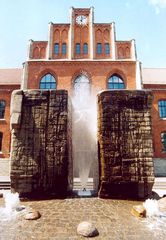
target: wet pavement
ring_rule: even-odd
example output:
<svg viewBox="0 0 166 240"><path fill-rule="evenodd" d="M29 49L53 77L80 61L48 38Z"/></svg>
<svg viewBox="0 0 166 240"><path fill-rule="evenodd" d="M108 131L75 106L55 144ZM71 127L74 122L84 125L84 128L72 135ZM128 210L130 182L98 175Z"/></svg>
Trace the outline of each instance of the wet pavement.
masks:
<svg viewBox="0 0 166 240"><path fill-rule="evenodd" d="M29 221L28 220L24 220L21 214L15 220L5 221L0 220L0 240L53 240L68 240L91 239L89 238L85 238L77 235L76 230L78 224L82 221L90 221L96 226L99 232L99 235L93 239L102 240L166 240L166 219L162 218L154 219L140 219L133 216L130 213L133 205L136 205L142 203L136 201L116 200L93 198L70 198L72 199L56 200L28 201L20 203L23 205L34 208L41 213L41 219ZM0 206L1 208L4 204L2 197L0 200Z"/></svg>

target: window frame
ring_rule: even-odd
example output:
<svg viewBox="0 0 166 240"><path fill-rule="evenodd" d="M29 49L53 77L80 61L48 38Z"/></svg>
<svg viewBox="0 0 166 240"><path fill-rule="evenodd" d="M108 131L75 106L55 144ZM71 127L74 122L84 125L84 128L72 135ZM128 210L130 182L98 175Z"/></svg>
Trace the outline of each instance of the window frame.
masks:
<svg viewBox="0 0 166 240"><path fill-rule="evenodd" d="M160 119L166 119L166 99L160 99L158 102L158 110Z"/></svg>
<svg viewBox="0 0 166 240"><path fill-rule="evenodd" d="M0 132L0 152L2 152L2 146L3 136L3 132Z"/></svg>
<svg viewBox="0 0 166 240"><path fill-rule="evenodd" d="M59 55L59 43L55 43L54 46L54 54Z"/></svg>
<svg viewBox="0 0 166 240"><path fill-rule="evenodd" d="M80 43L76 43L75 48L76 55L80 55L81 53L81 48Z"/></svg>
<svg viewBox="0 0 166 240"><path fill-rule="evenodd" d="M6 105L6 101L2 99L1 98L0 102L0 120L5 119L5 113ZM4 106L1 105L2 104L4 104Z"/></svg>
<svg viewBox="0 0 166 240"><path fill-rule="evenodd" d="M161 151L164 153L166 153L166 131L162 132L161 132L160 136L162 148ZM162 136L163 134L164 136L165 137Z"/></svg>
<svg viewBox="0 0 166 240"><path fill-rule="evenodd" d="M120 75L116 74L111 75L108 79L107 84L107 89L111 90L114 89L126 89L126 87L123 79ZM109 87L112 85L113 87ZM118 87L114 87L116 86L118 86ZM119 87L120 85L122 87ZM112 82L111 80L112 78Z"/></svg>
<svg viewBox="0 0 166 240"><path fill-rule="evenodd" d="M73 93L74 95L80 93L80 89L82 91L85 91L85 94L87 91L88 95L89 95L91 91L91 83L89 77L87 75L80 73L82 74L77 75L77 78L76 76L73 82Z"/></svg>
<svg viewBox="0 0 166 240"><path fill-rule="evenodd" d="M83 46L83 54L87 55L88 53L88 43L84 43Z"/></svg>
<svg viewBox="0 0 166 240"><path fill-rule="evenodd" d="M104 46L104 50L106 55L109 55L110 53L110 44L109 43L105 43Z"/></svg>
<svg viewBox="0 0 166 240"><path fill-rule="evenodd" d="M62 43L62 55L66 55L67 53L67 45L64 41L64 43Z"/></svg>
<svg viewBox="0 0 166 240"><path fill-rule="evenodd" d="M102 43L97 43L97 55L101 55L102 53Z"/></svg>
<svg viewBox="0 0 166 240"><path fill-rule="evenodd" d="M55 91L57 88L57 82L55 77L50 73L46 73L43 77L41 77L39 84L39 89L44 90L54 89ZM42 86L44 87L41 87ZM51 87L48 87L49 86Z"/></svg>

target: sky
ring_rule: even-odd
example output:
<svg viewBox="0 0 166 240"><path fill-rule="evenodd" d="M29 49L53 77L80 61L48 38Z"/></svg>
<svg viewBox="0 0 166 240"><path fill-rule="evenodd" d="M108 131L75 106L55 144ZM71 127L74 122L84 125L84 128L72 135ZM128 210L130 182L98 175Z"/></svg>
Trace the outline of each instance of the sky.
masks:
<svg viewBox="0 0 166 240"><path fill-rule="evenodd" d="M136 39L137 57L142 63L143 67L154 67L159 68L166 67L166 0L0 0L0 68L5 68L22 67L22 63L26 61L28 44L29 39L46 41L48 36L48 22L59 23L69 23L69 10L71 6L78 8L87 8L93 6L95 12L94 14L95 18L94 22L99 23L108 23L115 22L116 30L116 40L129 40Z"/></svg>

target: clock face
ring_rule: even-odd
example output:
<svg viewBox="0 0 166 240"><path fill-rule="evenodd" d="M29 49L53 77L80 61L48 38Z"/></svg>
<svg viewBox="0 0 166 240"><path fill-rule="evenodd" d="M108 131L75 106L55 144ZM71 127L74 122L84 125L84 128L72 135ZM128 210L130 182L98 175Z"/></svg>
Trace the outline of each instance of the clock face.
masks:
<svg viewBox="0 0 166 240"><path fill-rule="evenodd" d="M87 23L87 17L83 15L80 15L76 17L76 23L80 25L86 25Z"/></svg>

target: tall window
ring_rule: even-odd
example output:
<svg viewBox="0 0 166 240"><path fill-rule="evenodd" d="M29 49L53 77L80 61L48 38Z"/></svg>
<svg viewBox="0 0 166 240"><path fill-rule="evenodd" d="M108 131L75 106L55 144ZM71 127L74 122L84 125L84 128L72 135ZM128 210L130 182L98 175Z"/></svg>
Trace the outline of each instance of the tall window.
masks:
<svg viewBox="0 0 166 240"><path fill-rule="evenodd" d="M2 150L2 144L3 134L4 133L0 132L0 153Z"/></svg>
<svg viewBox="0 0 166 240"><path fill-rule="evenodd" d="M5 101L4 100L0 100L0 119L3 119L5 114Z"/></svg>
<svg viewBox="0 0 166 240"><path fill-rule="evenodd" d="M84 43L83 48L83 52L84 54L88 54L88 44L86 43Z"/></svg>
<svg viewBox="0 0 166 240"><path fill-rule="evenodd" d="M55 43L54 46L54 52L55 54L59 54L59 43Z"/></svg>
<svg viewBox="0 0 166 240"><path fill-rule="evenodd" d="M101 43L97 43L97 54L102 54L102 44Z"/></svg>
<svg viewBox="0 0 166 240"><path fill-rule="evenodd" d="M105 43L105 54L110 54L110 48L109 43Z"/></svg>
<svg viewBox="0 0 166 240"><path fill-rule="evenodd" d="M89 99L88 101L90 94L90 81L87 76L83 75L85 74L82 74L78 75L74 81L74 93L75 99L74 101L75 107L86 109L89 105Z"/></svg>
<svg viewBox="0 0 166 240"><path fill-rule="evenodd" d="M76 54L80 54L81 52L80 47L80 43L76 43Z"/></svg>
<svg viewBox="0 0 166 240"><path fill-rule="evenodd" d="M66 54L67 50L66 52L67 46L66 48L66 43L62 43L62 54L65 55L66 55Z"/></svg>
<svg viewBox="0 0 166 240"><path fill-rule="evenodd" d="M124 81L123 80L120 76L116 75L111 76L108 80L108 89L125 89Z"/></svg>
<svg viewBox="0 0 166 240"><path fill-rule="evenodd" d="M56 80L51 74L47 74L43 76L40 82L40 87L38 88L43 89L56 89Z"/></svg>
<svg viewBox="0 0 166 240"><path fill-rule="evenodd" d="M166 100L160 100L158 103L159 112L160 118L166 118Z"/></svg>
<svg viewBox="0 0 166 240"><path fill-rule="evenodd" d="M162 132L164 133L161 133L161 137L162 147L162 151L165 152L166 152L166 132Z"/></svg>

